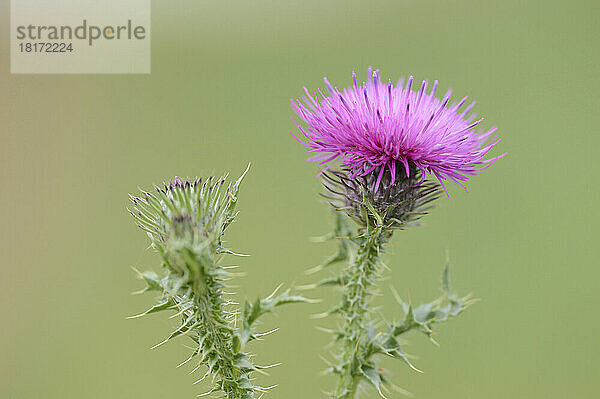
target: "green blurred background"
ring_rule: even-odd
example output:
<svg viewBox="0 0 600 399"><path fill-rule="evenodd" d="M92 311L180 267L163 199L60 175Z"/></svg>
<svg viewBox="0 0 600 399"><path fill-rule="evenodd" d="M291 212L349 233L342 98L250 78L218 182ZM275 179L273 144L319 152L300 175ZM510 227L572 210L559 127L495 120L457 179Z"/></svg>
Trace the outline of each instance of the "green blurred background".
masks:
<svg viewBox="0 0 600 399"><path fill-rule="evenodd" d="M597 390L600 320L597 309L600 274L598 268L599 134L598 1L252 1L153 1L151 75L9 75L9 5L2 1L1 79L0 192L0 398L190 398L206 390L183 370L174 368L186 355L185 339L151 351L173 324L164 316L132 321L124 319L149 307L152 297L129 295L141 286L129 266L156 267L159 262L126 212L128 193L172 177L229 172L237 176L251 160L252 169L241 191L240 217L227 236L230 246L253 256L236 261L249 274L239 281L239 298L264 294L280 283L303 284L315 279L302 274L334 250L330 244L312 244L308 238L329 231L330 213L318 197L317 166L305 162L305 150L290 137L289 97L300 96L302 86L321 87L325 75L338 86L350 85L352 69L363 79L369 65L380 68L386 79L414 74L416 79L439 79L442 90L452 86L456 97L467 95L479 101L476 110L497 126L503 140L494 152L510 154L471 182L469 194L452 187L450 199L442 198L422 227L394 235L387 260L392 272L378 301L391 319L399 310L387 288L393 284L404 297L418 303L436 297L446 249L450 253L456 289L473 293L482 300L459 319L440 326L439 349L418 335L411 336L407 352L418 355L416 365L426 372L419 374L398 363L388 364L398 384L421 398L592 398ZM334 381L318 374L325 366L319 355L330 357L325 347L329 337L314 328L332 322L311 320L308 315L325 310L325 304L290 307L265 323L264 328L281 327L278 333L252 347L261 363L283 362L259 382L281 385L266 397L292 399L321 398ZM321 290L311 295L335 302L339 294Z"/></svg>

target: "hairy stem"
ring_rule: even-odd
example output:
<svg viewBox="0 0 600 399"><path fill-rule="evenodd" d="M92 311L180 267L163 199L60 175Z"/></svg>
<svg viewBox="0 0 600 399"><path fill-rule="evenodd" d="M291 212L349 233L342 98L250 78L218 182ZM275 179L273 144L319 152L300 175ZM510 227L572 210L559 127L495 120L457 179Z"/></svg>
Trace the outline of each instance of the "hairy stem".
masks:
<svg viewBox="0 0 600 399"><path fill-rule="evenodd" d="M364 343L368 328L369 314L369 298L372 293L372 285L377 280L379 265L379 256L386 239L384 231L381 227L368 228L362 236L357 239L359 245L354 258L345 272L346 280L343 293L342 301L339 311L344 321L343 334L342 338L343 344L342 362L338 368L339 380L334 396L339 399L351 399L355 395L361 373L361 368L366 360L361 347Z"/></svg>
<svg viewBox="0 0 600 399"><path fill-rule="evenodd" d="M198 302L203 321L202 326L204 330L204 339L212 343L212 349L216 355L214 358L216 373L220 378L222 382L221 390L224 392L227 398L243 399L252 398L252 391L247 388L251 386L249 374L236 365L235 358L236 354L234 349L231 344L234 340L234 331L222 320L214 319L210 310L215 304L211 302L210 298L201 298Z"/></svg>
<svg viewBox="0 0 600 399"><path fill-rule="evenodd" d="M191 355L200 358L200 363L208 367L208 373L212 374L217 384L215 389L223 392L228 399L253 399L253 388L250 377L251 368L247 367L247 363L239 360L247 360L247 355L240 350L239 341L229 319L230 312L226 308L223 277L227 275L218 264L218 239L205 241L203 245L194 245L174 239L170 241L163 256L172 273L160 281L166 296L179 312L182 318L180 334L189 335L198 346Z"/></svg>

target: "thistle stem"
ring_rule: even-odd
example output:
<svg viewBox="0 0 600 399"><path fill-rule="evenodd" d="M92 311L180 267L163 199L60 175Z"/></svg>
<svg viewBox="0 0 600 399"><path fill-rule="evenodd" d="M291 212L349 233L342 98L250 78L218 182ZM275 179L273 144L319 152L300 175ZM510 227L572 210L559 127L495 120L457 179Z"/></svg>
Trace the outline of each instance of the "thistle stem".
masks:
<svg viewBox="0 0 600 399"><path fill-rule="evenodd" d="M252 391L248 391L247 387L251 385L249 375L238 367L235 363L235 359L236 351L231 344L234 338L234 333L227 323L222 320L215 319L214 316L220 314L211 310L211 307L217 304L220 309L222 306L220 298L217 298L217 303L212 303L208 297L198 302L204 302L200 308L203 313L203 320L202 327L206 332L204 339L212 343L216 355L214 359L215 363L219 363L214 366L215 372L220 378L222 382L222 390L228 398L242 399L253 398ZM203 351L200 345L199 351Z"/></svg>
<svg viewBox="0 0 600 399"><path fill-rule="evenodd" d="M341 305L339 311L344 321L343 334L343 345L342 362L338 368L339 379L334 398L343 399L351 399L355 397L361 372L361 368L365 363L367 359L361 347L368 330L369 312L369 298L372 294L371 288L377 278L380 264L379 256L387 239L384 230L380 225L367 229L363 235L357 239L359 244L354 257L345 272L347 278L343 293Z"/></svg>
<svg viewBox="0 0 600 399"><path fill-rule="evenodd" d="M215 260L214 248L196 253L191 249L185 248L186 257L172 256L170 260L171 267L176 270L180 269L191 271L186 275L182 275L183 281L177 291L167 292L180 310L186 309L182 315L182 325L187 325L185 332L190 331L190 335L198 346L194 353L199 356L210 372L217 381L218 389L223 392L228 399L250 399L254 397L248 369L244 370L237 362L241 357L247 357L235 344L235 331L227 320L228 313L224 307L224 285L220 274L222 270Z"/></svg>

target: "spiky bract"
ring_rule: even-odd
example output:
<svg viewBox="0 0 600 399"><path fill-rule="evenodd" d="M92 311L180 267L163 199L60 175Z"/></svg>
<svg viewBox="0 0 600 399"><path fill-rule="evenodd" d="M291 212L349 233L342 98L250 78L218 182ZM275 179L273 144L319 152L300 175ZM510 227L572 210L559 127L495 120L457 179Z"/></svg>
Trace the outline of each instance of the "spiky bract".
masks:
<svg viewBox="0 0 600 399"><path fill-rule="evenodd" d="M437 184L429 181L421 183L420 171L413 166L411 172L408 176L403 168L395 168L396 177L392 179L390 173L386 171L381 179L379 188L377 190L377 174L370 174L353 178L348 170L343 171L333 170L329 172L323 172L323 182L326 192L323 196L328 199L336 211L343 211L362 226L376 223L373 213L364 204L371 203L377 214L382 215L383 223L391 234L392 229L402 229L412 225L432 207L431 203L440 196L441 187Z"/></svg>

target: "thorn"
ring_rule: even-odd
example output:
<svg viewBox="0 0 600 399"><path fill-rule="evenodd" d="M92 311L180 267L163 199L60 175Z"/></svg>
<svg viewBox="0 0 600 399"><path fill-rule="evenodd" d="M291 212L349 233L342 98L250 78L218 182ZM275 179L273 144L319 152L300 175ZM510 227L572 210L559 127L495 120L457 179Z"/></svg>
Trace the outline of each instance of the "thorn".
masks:
<svg viewBox="0 0 600 399"><path fill-rule="evenodd" d="M169 319L175 318L182 315L185 311L189 310L192 307L186 307L188 308L183 308L178 312L170 316L169 315Z"/></svg>
<svg viewBox="0 0 600 399"><path fill-rule="evenodd" d="M250 169L251 167L251 162L249 162L245 170L242 174L238 179L239 182L241 182L241 181L246 175Z"/></svg>
<svg viewBox="0 0 600 399"><path fill-rule="evenodd" d="M195 355L195 353L194 353L185 360L176 366L176 368L178 368L184 365L190 361Z"/></svg>
<svg viewBox="0 0 600 399"><path fill-rule="evenodd" d="M397 291L394 286L390 286L390 288L394 297L398 303L398 304L403 305L404 303L404 302Z"/></svg>
<svg viewBox="0 0 600 399"><path fill-rule="evenodd" d="M202 394L198 394L197 397L203 397L211 394L215 391L213 390L211 390Z"/></svg>
<svg viewBox="0 0 600 399"><path fill-rule="evenodd" d="M256 386L255 389L256 391L264 393L269 390L275 388L279 386L277 385L271 385L273 386L265 387L260 387Z"/></svg>
<svg viewBox="0 0 600 399"><path fill-rule="evenodd" d="M225 248L221 248L222 252L232 255L236 256L245 257L249 257L250 255L251 254L247 254L237 253L231 250Z"/></svg>
<svg viewBox="0 0 600 399"><path fill-rule="evenodd" d="M316 284L307 284L305 285L296 286L296 289L301 291L306 290L310 290L318 287L317 286Z"/></svg>
<svg viewBox="0 0 600 399"><path fill-rule="evenodd" d="M322 270L323 270L324 266L321 264L317 266L316 266L305 271L304 274L309 275L316 273Z"/></svg>
<svg viewBox="0 0 600 399"><path fill-rule="evenodd" d="M188 373L191 374L195 373L198 369L202 367L202 363L200 363L195 367ZM207 371L207 375L209 372L210 371Z"/></svg>
<svg viewBox="0 0 600 399"><path fill-rule="evenodd" d="M383 262L380 262L384 269L386 269L386 270L391 272L393 270L388 266L387 265L387 264Z"/></svg>
<svg viewBox="0 0 600 399"><path fill-rule="evenodd" d="M262 333L253 334L254 337L258 340L258 339L270 334L274 333L280 330L278 329L280 328L276 328L271 330L270 330L266 332Z"/></svg>
<svg viewBox="0 0 600 399"><path fill-rule="evenodd" d="M398 386L388 382L389 386L397 392L409 397L413 397L414 395L410 392Z"/></svg>
<svg viewBox="0 0 600 399"><path fill-rule="evenodd" d="M204 375L203 377L202 377L198 380L192 383L194 384L191 385L195 385L203 381L210 373L210 371L207 371Z"/></svg>
<svg viewBox="0 0 600 399"><path fill-rule="evenodd" d="M146 315L146 312L132 316L128 316L126 319L128 320L131 319L135 319Z"/></svg>
<svg viewBox="0 0 600 399"><path fill-rule="evenodd" d="M321 236L318 236L310 237L309 240L311 242L317 243L324 242L334 239L335 237L333 233L329 233Z"/></svg>
<svg viewBox="0 0 600 399"><path fill-rule="evenodd" d="M417 372L421 373L425 373L422 370L418 369L409 362L407 362L407 363L411 369L412 369Z"/></svg>
<svg viewBox="0 0 600 399"><path fill-rule="evenodd" d="M137 274L140 279L143 279L143 273L137 269L132 265L129 267Z"/></svg>
<svg viewBox="0 0 600 399"><path fill-rule="evenodd" d="M281 361L280 363L276 363L271 365L263 366L257 366L255 367L259 370L263 370L279 366L280 365L282 365Z"/></svg>
<svg viewBox="0 0 600 399"><path fill-rule="evenodd" d="M325 350L329 350L333 348L336 344L336 342L330 342L326 344L323 349Z"/></svg>
<svg viewBox="0 0 600 399"><path fill-rule="evenodd" d="M466 309L471 306L480 301L482 300L479 298L468 298L465 303L464 305ZM469 295L471 295L470 293Z"/></svg>
<svg viewBox="0 0 600 399"><path fill-rule="evenodd" d="M258 368L255 368L254 371L257 372L262 375L266 376L270 376L270 374Z"/></svg>
<svg viewBox="0 0 600 399"><path fill-rule="evenodd" d="M319 356L328 366L332 366L334 364L331 362L323 356L319 354Z"/></svg>
<svg viewBox="0 0 600 399"><path fill-rule="evenodd" d="M277 292L283 285L283 283L280 284L280 285L275 288L275 289L270 295L265 298L265 300L269 300L273 298Z"/></svg>
<svg viewBox="0 0 600 399"><path fill-rule="evenodd" d="M159 343L151 347L150 349L155 349L169 341L169 338L168 337Z"/></svg>

